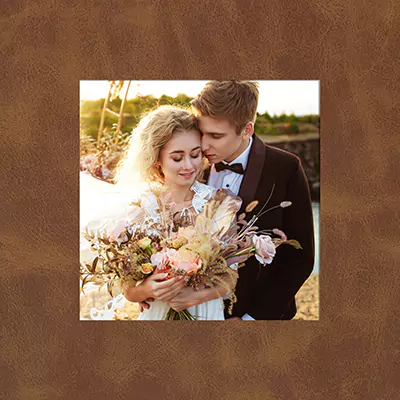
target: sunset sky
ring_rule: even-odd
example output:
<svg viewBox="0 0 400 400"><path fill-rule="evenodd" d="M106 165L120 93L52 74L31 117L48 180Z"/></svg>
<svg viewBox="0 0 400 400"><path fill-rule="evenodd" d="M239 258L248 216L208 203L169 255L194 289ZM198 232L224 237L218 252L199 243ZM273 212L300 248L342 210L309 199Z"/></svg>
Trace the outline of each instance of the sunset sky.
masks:
<svg viewBox="0 0 400 400"><path fill-rule="evenodd" d="M258 109L257 111L261 114L267 111L270 115L283 113L296 115L315 114L319 115L319 81L304 80L292 81L274 80L276 81L258 81L260 85L260 93ZM164 94L173 97L180 93L183 93L189 96L194 96L199 93L207 81L201 81L196 80L192 81L132 81L129 93L128 98L134 98L139 92L142 96L151 94L157 98ZM80 100L94 100L106 97L109 85L107 81L80 81ZM124 97L124 90L120 95Z"/></svg>

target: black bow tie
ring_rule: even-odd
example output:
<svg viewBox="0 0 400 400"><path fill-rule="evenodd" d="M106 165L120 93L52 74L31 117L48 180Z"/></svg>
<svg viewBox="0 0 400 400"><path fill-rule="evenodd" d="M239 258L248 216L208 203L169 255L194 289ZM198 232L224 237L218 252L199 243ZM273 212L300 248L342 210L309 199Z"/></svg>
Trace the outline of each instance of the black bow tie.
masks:
<svg viewBox="0 0 400 400"><path fill-rule="evenodd" d="M214 165L217 172L219 172L223 170L229 170L238 174L240 174L244 175L245 170L244 172L242 165L243 164L237 163L230 165L220 162Z"/></svg>

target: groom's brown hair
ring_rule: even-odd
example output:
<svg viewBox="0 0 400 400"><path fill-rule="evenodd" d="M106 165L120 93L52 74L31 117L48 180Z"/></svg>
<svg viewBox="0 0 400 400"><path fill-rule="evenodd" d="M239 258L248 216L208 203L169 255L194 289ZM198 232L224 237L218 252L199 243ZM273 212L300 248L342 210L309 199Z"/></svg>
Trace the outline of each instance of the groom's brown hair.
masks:
<svg viewBox="0 0 400 400"><path fill-rule="evenodd" d="M255 122L257 114L258 97L259 97L258 83L250 81L241 81L231 80L229 81L212 81L208 82L201 92L192 100L191 104L196 115L207 116L227 119L235 125L237 134L239 135L248 122Z"/></svg>

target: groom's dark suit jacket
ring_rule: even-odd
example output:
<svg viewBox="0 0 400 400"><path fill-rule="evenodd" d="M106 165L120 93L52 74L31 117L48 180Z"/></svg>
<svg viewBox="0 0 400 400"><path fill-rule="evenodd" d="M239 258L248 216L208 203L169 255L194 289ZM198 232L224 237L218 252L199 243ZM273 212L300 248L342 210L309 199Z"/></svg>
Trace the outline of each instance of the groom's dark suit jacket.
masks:
<svg viewBox="0 0 400 400"><path fill-rule="evenodd" d="M250 213L245 216L247 221L262 208L273 190L272 195L265 209L278 205L283 201L289 201L293 204L285 209L277 208L263 215L256 223L260 230L277 228L283 231L289 239L295 239L299 241L304 250L297 250L288 245L282 245L278 247L273 263L262 266L253 256L248 260L245 266L239 269L239 278L236 290L238 300L233 309L233 315L228 315L225 306L225 318L233 316L241 317L246 313L257 320L292 319L296 313L295 295L299 289L312 272L314 261L314 241L312 208L307 180L298 157L288 152L266 145L254 134L247 167L240 189L239 194L243 201L241 213L252 200L259 200L258 206Z"/></svg>

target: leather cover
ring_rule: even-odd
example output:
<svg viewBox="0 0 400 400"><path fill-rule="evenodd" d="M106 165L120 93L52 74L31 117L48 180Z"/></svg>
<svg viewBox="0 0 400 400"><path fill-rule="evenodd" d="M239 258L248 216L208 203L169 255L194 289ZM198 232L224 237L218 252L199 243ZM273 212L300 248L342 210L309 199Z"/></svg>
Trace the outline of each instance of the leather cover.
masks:
<svg viewBox="0 0 400 400"><path fill-rule="evenodd" d="M84 1L15 0L1 2L1 89L0 93L1 127L1 268L0 291L1 317L1 397L8 399L232 399L395 399L398 395L399 383L394 361L398 361L399 247L399 181L398 124L400 93L396 87L400 79L399 58L400 4L396 0L360 2L314 0L291 3L259 1ZM321 321L192 322L101 322L79 321L78 257L79 189L79 80L90 79L312 79L321 81Z"/></svg>

